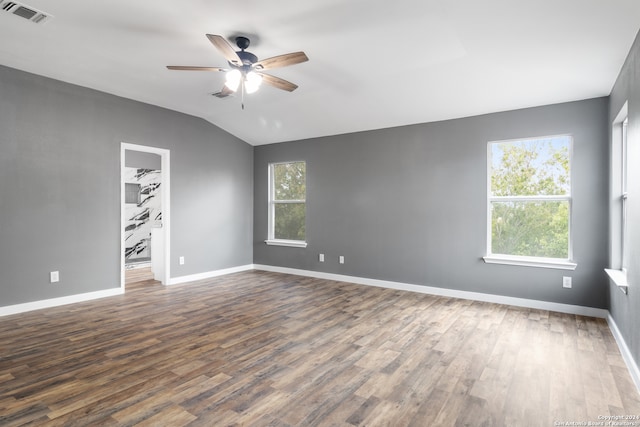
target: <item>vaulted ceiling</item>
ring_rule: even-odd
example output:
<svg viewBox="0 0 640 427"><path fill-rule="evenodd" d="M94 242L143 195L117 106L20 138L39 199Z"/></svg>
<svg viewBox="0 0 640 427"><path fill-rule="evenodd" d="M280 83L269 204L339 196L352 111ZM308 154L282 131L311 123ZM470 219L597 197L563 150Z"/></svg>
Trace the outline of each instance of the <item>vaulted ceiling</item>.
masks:
<svg viewBox="0 0 640 427"><path fill-rule="evenodd" d="M0 64L204 118L248 143L256 145L447 119L608 95L640 27L640 1L636 0L304 0L234 0L136 1L26 0L22 4L53 16L39 25L7 12L0 12ZM261 59L295 51L305 51L310 61L268 72L300 86L292 93L265 86L245 97L242 111L239 96L220 99L209 95L222 89L224 73L166 70L166 65L228 66L226 61L205 36L208 32L232 39L237 34L251 38L250 50Z"/></svg>

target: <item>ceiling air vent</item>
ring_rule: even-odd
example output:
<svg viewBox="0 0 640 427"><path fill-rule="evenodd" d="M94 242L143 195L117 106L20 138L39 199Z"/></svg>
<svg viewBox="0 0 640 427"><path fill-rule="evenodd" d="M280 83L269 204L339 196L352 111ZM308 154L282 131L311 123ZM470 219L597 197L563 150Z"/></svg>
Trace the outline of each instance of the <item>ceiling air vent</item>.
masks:
<svg viewBox="0 0 640 427"><path fill-rule="evenodd" d="M37 10L29 6L12 1L4 1L0 0L0 9L4 12L11 13L15 15L26 19L32 22L37 23L43 23L53 16Z"/></svg>

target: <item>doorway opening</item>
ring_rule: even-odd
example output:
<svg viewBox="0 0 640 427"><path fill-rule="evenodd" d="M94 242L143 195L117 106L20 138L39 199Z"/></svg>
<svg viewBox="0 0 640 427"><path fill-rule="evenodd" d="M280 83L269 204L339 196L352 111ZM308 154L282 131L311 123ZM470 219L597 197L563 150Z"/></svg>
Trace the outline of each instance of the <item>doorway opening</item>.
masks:
<svg viewBox="0 0 640 427"><path fill-rule="evenodd" d="M126 143L122 142L121 147L121 243L120 247L121 265L121 288L125 289L127 278L136 277L149 280L154 279L165 285L169 282L170 214L170 195L169 150L159 148Z"/></svg>

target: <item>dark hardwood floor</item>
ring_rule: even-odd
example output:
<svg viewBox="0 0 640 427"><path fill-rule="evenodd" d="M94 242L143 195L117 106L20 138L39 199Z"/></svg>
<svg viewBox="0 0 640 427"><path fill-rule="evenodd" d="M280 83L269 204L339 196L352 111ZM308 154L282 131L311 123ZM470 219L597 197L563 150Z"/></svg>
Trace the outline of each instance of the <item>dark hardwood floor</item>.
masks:
<svg viewBox="0 0 640 427"><path fill-rule="evenodd" d="M228 426L553 426L563 422L596 422L609 415L640 415L640 398L604 319L599 319L397 291L256 270L167 288L149 279L128 287L124 295L0 318L0 425L69 426Z"/></svg>

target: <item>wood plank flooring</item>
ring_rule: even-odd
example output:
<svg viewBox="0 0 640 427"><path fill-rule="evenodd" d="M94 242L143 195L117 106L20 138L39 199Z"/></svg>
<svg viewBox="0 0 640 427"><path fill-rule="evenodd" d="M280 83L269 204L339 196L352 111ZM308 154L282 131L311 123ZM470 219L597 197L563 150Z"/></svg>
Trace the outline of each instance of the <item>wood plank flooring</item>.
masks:
<svg viewBox="0 0 640 427"><path fill-rule="evenodd" d="M640 415L640 398L604 320L564 314L383 289L274 273L251 271L167 288L152 281L138 283L120 296L0 318L0 426L410 426L553 426L563 422L594 422L607 415Z"/></svg>
<svg viewBox="0 0 640 427"><path fill-rule="evenodd" d="M127 268L125 271L125 285L129 285L135 283L149 280L153 280L153 274L150 267L137 267L133 268Z"/></svg>

